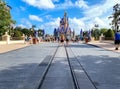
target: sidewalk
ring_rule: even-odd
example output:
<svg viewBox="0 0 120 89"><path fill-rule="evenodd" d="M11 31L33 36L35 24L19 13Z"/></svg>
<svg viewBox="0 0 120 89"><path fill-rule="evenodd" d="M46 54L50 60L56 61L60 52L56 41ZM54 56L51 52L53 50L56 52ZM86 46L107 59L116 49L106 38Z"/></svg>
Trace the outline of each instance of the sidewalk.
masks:
<svg viewBox="0 0 120 89"><path fill-rule="evenodd" d="M25 47L30 46L29 44L19 43L15 43L17 44L8 44L0 45L0 53L3 53L14 50Z"/></svg>
<svg viewBox="0 0 120 89"><path fill-rule="evenodd" d="M92 42L88 42L88 44L100 47L108 50L116 52L120 52L120 47L119 50L115 50L114 41L100 41L102 42L98 41L90 41Z"/></svg>

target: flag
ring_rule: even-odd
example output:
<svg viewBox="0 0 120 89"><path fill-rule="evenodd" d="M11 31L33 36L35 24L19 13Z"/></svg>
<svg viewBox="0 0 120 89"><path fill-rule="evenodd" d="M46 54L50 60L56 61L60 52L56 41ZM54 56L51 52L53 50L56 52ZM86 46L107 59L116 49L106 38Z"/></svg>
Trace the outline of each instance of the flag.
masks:
<svg viewBox="0 0 120 89"><path fill-rule="evenodd" d="M80 35L83 35L83 32L81 28Z"/></svg>
<svg viewBox="0 0 120 89"><path fill-rule="evenodd" d="M83 40L83 32L81 28L80 33L80 39Z"/></svg>
<svg viewBox="0 0 120 89"><path fill-rule="evenodd" d="M58 31L55 27L54 32L54 36L57 37L58 35Z"/></svg>
<svg viewBox="0 0 120 89"><path fill-rule="evenodd" d="M45 30L43 28L42 34L43 32L43 37L45 34Z"/></svg>
<svg viewBox="0 0 120 89"><path fill-rule="evenodd" d="M88 33L88 39L91 40L91 30L89 30Z"/></svg>
<svg viewBox="0 0 120 89"><path fill-rule="evenodd" d="M91 30L89 30L88 33L89 36L91 36Z"/></svg>

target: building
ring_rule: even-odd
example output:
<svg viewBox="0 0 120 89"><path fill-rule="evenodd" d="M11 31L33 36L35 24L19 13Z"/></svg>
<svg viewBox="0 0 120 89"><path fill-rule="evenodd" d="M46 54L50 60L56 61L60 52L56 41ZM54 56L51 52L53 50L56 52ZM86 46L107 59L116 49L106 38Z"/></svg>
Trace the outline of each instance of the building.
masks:
<svg viewBox="0 0 120 89"><path fill-rule="evenodd" d="M64 34L66 38L67 34L68 35L70 36L71 34L71 30L69 26L68 15L67 17L67 12L65 10L63 18L61 18L60 23L59 30L60 34Z"/></svg>

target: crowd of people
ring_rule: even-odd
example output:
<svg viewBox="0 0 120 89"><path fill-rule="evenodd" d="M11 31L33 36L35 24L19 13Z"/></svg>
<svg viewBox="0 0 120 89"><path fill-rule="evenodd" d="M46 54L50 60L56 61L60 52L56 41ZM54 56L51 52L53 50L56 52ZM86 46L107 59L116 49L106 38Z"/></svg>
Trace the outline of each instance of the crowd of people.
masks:
<svg viewBox="0 0 120 89"><path fill-rule="evenodd" d="M25 38L25 43L34 44L38 44L40 42L57 42L61 44L62 45L64 45L65 42L67 46L68 44L69 46L69 42L74 42L85 41L85 43L87 43L92 39L90 37L86 35L81 38L80 36L71 37L69 34L64 35L66 34L60 34L60 35L56 37L57 36L50 35L52 36L47 36L47 35L43 37L32 37L31 35L29 36L26 35ZM118 50L120 45L120 31L117 31L115 34L114 38L115 50Z"/></svg>

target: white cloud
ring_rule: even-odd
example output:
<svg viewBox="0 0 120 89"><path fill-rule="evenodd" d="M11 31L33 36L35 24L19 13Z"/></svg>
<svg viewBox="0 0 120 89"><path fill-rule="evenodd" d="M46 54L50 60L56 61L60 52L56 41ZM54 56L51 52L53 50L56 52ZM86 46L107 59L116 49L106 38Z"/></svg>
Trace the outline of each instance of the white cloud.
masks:
<svg viewBox="0 0 120 89"><path fill-rule="evenodd" d="M75 5L81 8L89 8L87 4L88 3L83 0L77 0L75 3Z"/></svg>
<svg viewBox="0 0 120 89"><path fill-rule="evenodd" d="M29 15L29 19L32 20L42 22L43 21L42 18L39 17L35 15Z"/></svg>
<svg viewBox="0 0 120 89"><path fill-rule="evenodd" d="M83 0L78 0L73 3L71 0L65 0L65 2L63 3L58 4L54 4L54 2L58 2L61 0L21 0L32 6L36 7L40 9L55 9L53 10L60 9L65 9L75 7L84 8L88 8L87 2Z"/></svg>
<svg viewBox="0 0 120 89"><path fill-rule="evenodd" d="M53 28L59 27L60 18L59 17L55 19L53 19L53 21L46 23L45 26L48 27L46 26Z"/></svg>
<svg viewBox="0 0 120 89"><path fill-rule="evenodd" d="M69 18L69 25L72 29L79 30L82 28L86 27L85 26L84 22L82 20L75 17L73 18Z"/></svg>
<svg viewBox="0 0 120 89"><path fill-rule="evenodd" d="M105 0L104 2L102 1L101 3L90 6L88 8L84 9L84 17L80 19L90 28L93 28L91 27L95 25L93 24L98 24L99 26L99 28L104 28L102 27L110 28L110 24L109 26L110 20L107 18L112 14L113 10L112 12L113 8L113 6L118 3L120 3L120 0Z"/></svg>
<svg viewBox="0 0 120 89"><path fill-rule="evenodd" d="M32 23L28 20L24 18L22 19L21 20L21 25L20 23L21 26L31 28L32 27Z"/></svg>
<svg viewBox="0 0 120 89"><path fill-rule="evenodd" d="M60 24L59 25L60 19L60 17L56 18L51 18L51 21L49 22L47 22L41 25L40 28L47 30L46 31L46 33L50 33L48 34L53 33L54 28L58 28Z"/></svg>
<svg viewBox="0 0 120 89"><path fill-rule="evenodd" d="M112 10L114 5L118 3L120 3L120 0L107 0L103 3L99 3L101 4L94 5L85 10L85 14L84 12L85 16L86 16L90 18L91 20L92 16L94 18L99 16L103 16L107 14L111 14L107 12L111 11L109 10ZM111 13L112 15L112 12Z"/></svg>
<svg viewBox="0 0 120 89"><path fill-rule="evenodd" d="M56 9L65 9L74 7L74 4L69 0L67 0L63 3L55 5L56 7Z"/></svg>
<svg viewBox="0 0 120 89"><path fill-rule="evenodd" d="M28 4L41 9L53 9L55 6L52 1L53 0L22 0Z"/></svg>
<svg viewBox="0 0 120 89"><path fill-rule="evenodd" d="M24 25L22 24L19 24L18 27L24 28L28 28Z"/></svg>
<svg viewBox="0 0 120 89"><path fill-rule="evenodd" d="M74 7L76 7L74 8L79 7L79 8L84 10L83 15L84 13L84 17L80 18L75 18L77 17L71 18L69 18L69 26L76 31L79 32L81 28L84 30L88 30L92 28L93 28L94 24L98 24L99 26L99 28L108 27L108 28L110 27L109 24L110 20L109 22L108 15L109 17L112 13L113 6L117 3L120 3L120 0L104 0L100 3L95 5L90 6L89 7L87 2L83 0L76 0L74 3L70 0L65 0L65 2L60 4L53 4L53 2L58 2L61 0L22 0L30 4L31 5L32 5L39 8L47 9L51 8L54 9L54 8L58 10L59 9L65 9ZM59 25L60 17L56 18L52 18L52 17L53 16L50 15L46 16L46 20L47 19L50 21L48 22L47 22L41 25L40 28L43 28L49 31L51 30L51 34L52 33L54 28L59 27ZM41 21L40 18L36 16L34 16L30 17L31 20L35 20L39 19L38 21ZM48 4L44 2L52 2ZM30 24L29 21L28 24Z"/></svg>
<svg viewBox="0 0 120 89"><path fill-rule="evenodd" d="M83 0L78 0L74 2L76 3L74 3L70 0L65 0L65 2L60 4L55 5L57 9L65 9L75 7L84 8L88 8L87 2L86 2Z"/></svg>

